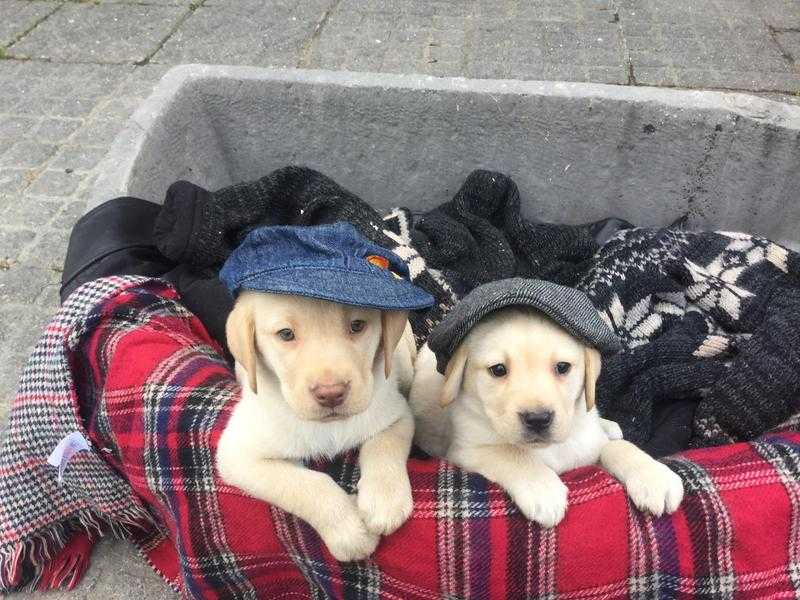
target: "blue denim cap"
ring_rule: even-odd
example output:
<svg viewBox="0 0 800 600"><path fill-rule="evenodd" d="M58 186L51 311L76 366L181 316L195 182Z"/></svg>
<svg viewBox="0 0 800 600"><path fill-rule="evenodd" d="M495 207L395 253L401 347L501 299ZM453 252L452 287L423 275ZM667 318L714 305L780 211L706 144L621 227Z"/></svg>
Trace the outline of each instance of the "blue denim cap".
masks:
<svg viewBox="0 0 800 600"><path fill-rule="evenodd" d="M409 280L408 267L396 254L364 238L350 223L338 222L333 224L314 226L266 226L253 230L231 254L220 271L220 278L232 296L236 297L241 290L249 290L306 296L351 305L388 310L417 310L434 305L434 298Z"/></svg>

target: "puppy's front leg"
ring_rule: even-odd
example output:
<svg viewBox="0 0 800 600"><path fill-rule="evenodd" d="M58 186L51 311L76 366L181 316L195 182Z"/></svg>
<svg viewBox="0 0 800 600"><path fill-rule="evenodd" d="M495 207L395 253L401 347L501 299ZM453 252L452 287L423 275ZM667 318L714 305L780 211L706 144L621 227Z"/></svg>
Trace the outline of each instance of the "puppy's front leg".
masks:
<svg viewBox="0 0 800 600"><path fill-rule="evenodd" d="M235 461L219 461L220 473L225 481L242 489L251 495L281 508L308 522L319 534L334 557L341 561L361 560L368 557L378 544L379 537L369 531L360 516L353 499L326 474L311 470L292 462L276 459L244 459L240 457Z"/></svg>
<svg viewBox="0 0 800 600"><path fill-rule="evenodd" d="M567 506L567 488L555 472L525 450L509 445L496 445L451 449L449 456L453 461L468 470L477 472L506 490L522 513L529 519L546 528L555 526L563 519Z"/></svg>
<svg viewBox="0 0 800 600"><path fill-rule="evenodd" d="M370 531L379 534L390 534L402 525L409 517L413 508L411 488L407 470L407 462L414 431L414 421L410 414L406 414L391 426L378 434L362 445L359 456L361 476L358 486L357 503L362 516Z"/></svg>
<svg viewBox="0 0 800 600"><path fill-rule="evenodd" d="M637 508L657 516L667 513L673 513L678 507L683 497L684 490L681 478L665 465L657 461L631 443L623 440L609 441L601 450L600 461L603 467L623 484L629 496Z"/></svg>

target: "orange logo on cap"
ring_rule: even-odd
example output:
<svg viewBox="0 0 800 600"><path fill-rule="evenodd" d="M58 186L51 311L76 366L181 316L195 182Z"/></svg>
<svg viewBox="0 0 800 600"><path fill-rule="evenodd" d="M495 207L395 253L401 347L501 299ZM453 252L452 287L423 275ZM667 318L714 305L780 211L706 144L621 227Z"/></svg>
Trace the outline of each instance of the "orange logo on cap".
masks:
<svg viewBox="0 0 800 600"><path fill-rule="evenodd" d="M387 270L389 266L389 261L385 257L377 255L371 255L366 257L366 259L369 263L378 267L383 270Z"/></svg>

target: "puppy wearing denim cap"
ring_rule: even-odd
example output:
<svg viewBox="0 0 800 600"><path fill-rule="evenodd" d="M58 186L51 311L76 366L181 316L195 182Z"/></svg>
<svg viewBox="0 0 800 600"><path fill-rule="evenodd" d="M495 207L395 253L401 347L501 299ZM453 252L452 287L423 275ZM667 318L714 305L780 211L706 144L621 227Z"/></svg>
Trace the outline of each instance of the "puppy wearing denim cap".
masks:
<svg viewBox="0 0 800 600"><path fill-rule="evenodd" d="M226 262L219 276L237 300L227 322L226 335L243 393L221 437L216 458L221 479L308 522L322 538L332 555L340 561L362 560L373 552L381 536L393 532L410 516L413 506L406 464L415 425L405 396L410 386L416 349L407 318L408 311L432 306L434 298L410 282L406 265L391 252L368 241L347 223L309 227L275 226L253 230ZM326 474L305 468L303 460L328 457L359 447L360 478L356 498L351 497Z"/></svg>
<svg viewBox="0 0 800 600"><path fill-rule="evenodd" d="M624 485L635 506L656 516L675 511L684 496L682 480L666 466L623 439L618 424L600 418L595 405L595 384L600 373L602 354L619 351L619 343L583 292L544 281L516 278L484 284L466 296L433 331L418 356L410 400L416 419L416 443L428 453L446 458L468 470L477 472L505 489L522 513L543 527L554 527L565 517L568 490L558 475L568 470L598 462Z"/></svg>

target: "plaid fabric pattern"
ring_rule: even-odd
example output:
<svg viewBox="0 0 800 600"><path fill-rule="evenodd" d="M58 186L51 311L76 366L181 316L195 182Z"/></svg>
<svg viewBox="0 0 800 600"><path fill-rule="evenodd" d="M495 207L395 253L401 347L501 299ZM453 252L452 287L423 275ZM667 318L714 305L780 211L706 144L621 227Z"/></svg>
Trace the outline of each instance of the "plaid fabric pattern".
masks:
<svg viewBox="0 0 800 600"><path fill-rule="evenodd" d="M413 458L408 462L416 508L410 520L397 532L383 540L371 561L342 565L333 559L314 531L304 522L220 482L214 471L215 447L240 389L201 323L178 303L174 290L158 280L113 278L87 284L52 322L33 356L12 412L11 429L1 459L0 491L3 589L41 584L49 563L70 553L90 523L132 539L163 578L186 598L257 598L450 599L533 598L567 600L588 598L780 598L800 595L800 436L794 424L752 442L691 451L667 460L685 481L687 496L677 514L654 520L631 507L620 484L596 466L566 473L570 504L566 519L555 529L543 530L523 518L501 489L439 460ZM76 455L66 470L65 486L55 484L55 469L44 462L61 435L81 428L82 415L93 450ZM359 476L355 452L308 466L328 473L347 491L354 492ZM76 582L75 574L51 581Z"/></svg>
<svg viewBox="0 0 800 600"><path fill-rule="evenodd" d="M75 456L64 477L63 485L57 485L53 467L46 463L50 453L65 435L82 429L70 359L86 334L99 322L113 297L118 303L126 300L125 290L137 284L138 279L112 277L87 284L69 299L45 329L24 370L16 397L11 407L7 434L0 456L0 589L14 589L24 584L36 587L55 551L65 545L74 530L96 531L109 526L120 535L127 533L130 526L149 521L150 516L143 504L134 496L125 480L111 469L100 454L83 452Z"/></svg>

